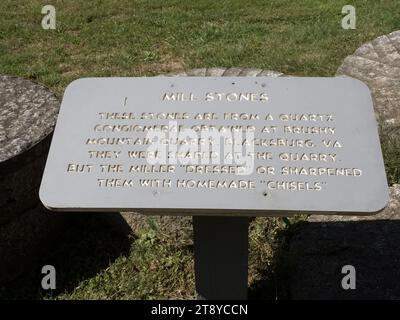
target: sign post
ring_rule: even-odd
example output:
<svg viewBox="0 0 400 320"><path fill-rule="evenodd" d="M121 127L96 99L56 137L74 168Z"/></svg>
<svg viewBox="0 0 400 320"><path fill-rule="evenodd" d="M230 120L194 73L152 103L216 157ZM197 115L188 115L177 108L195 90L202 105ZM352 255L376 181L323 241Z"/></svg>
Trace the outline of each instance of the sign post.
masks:
<svg viewBox="0 0 400 320"><path fill-rule="evenodd" d="M249 218L245 217L224 217L194 216L193 220L194 236L196 291L199 299L213 300L224 299L247 299L248 265L248 236Z"/></svg>
<svg viewBox="0 0 400 320"><path fill-rule="evenodd" d="M198 294L207 299L222 298L246 298L247 284L248 217L261 216L286 216L300 213L315 214L371 214L382 210L388 202L387 183L371 96L367 86L357 80L349 78L190 77L157 78L94 78L80 79L70 84L65 92L40 188L40 198L47 208L57 211L135 211L147 214L193 215L194 219L195 264Z"/></svg>

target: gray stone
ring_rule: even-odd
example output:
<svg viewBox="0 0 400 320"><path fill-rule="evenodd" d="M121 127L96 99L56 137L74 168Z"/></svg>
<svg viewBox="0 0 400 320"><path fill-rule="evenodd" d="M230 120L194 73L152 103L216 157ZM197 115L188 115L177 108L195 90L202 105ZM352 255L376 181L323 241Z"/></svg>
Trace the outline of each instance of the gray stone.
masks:
<svg viewBox="0 0 400 320"><path fill-rule="evenodd" d="M193 69L188 71L187 74L189 76L205 76L207 71L207 69L206 68L202 68L200 69Z"/></svg>
<svg viewBox="0 0 400 320"><path fill-rule="evenodd" d="M184 72L179 72L181 73L169 73L164 76L171 77L177 77L182 76L186 76L188 75Z"/></svg>
<svg viewBox="0 0 400 320"><path fill-rule="evenodd" d="M260 69L243 69L241 73L240 72L239 76L243 76L254 77L261 73L264 70Z"/></svg>
<svg viewBox="0 0 400 320"><path fill-rule="evenodd" d="M397 49L400 53L400 30L393 32L389 34L388 33L388 37L392 42L393 44Z"/></svg>
<svg viewBox="0 0 400 320"><path fill-rule="evenodd" d="M275 77L284 76L284 74L276 71L259 69L253 68L241 68L233 67L229 68L219 67L215 67L213 68L207 68L193 69L186 72L178 73L171 73L164 75L158 75L161 76L220 76L228 77L233 76L249 76L247 77L264 76Z"/></svg>
<svg viewBox="0 0 400 320"><path fill-rule="evenodd" d="M218 77L223 75L223 73L227 70L224 68L208 68L206 72L206 76L213 76Z"/></svg>
<svg viewBox="0 0 400 320"><path fill-rule="evenodd" d="M264 70L257 75L258 77L262 76L277 77L284 76L284 74L276 71L268 70Z"/></svg>
<svg viewBox="0 0 400 320"><path fill-rule="evenodd" d="M226 70L223 75L224 76L240 76L238 75L242 72L242 68L238 68L232 67L233 68L226 69Z"/></svg>
<svg viewBox="0 0 400 320"><path fill-rule="evenodd" d="M295 299L400 299L400 271L398 267L400 260L400 185L394 185L390 190L390 203L384 211L374 216L349 217L335 216L312 216L291 239L287 257L289 282L288 289L290 298ZM341 272L343 265L353 265L356 270L356 290L342 290L341 281L344 276Z"/></svg>
<svg viewBox="0 0 400 320"><path fill-rule="evenodd" d="M377 119L391 125L400 126L400 31L396 31L386 35L381 36L363 45L355 51L353 55L346 57L343 63L337 71L337 75L344 75L356 78L366 83L370 88L374 99L374 103Z"/></svg>
<svg viewBox="0 0 400 320"><path fill-rule="evenodd" d="M26 210L35 206L38 202L38 190L50 141L50 135L55 124L59 106L59 100L46 88L25 79L9 76L0 76L0 174L2 178L0 184L0 224L4 223Z"/></svg>
<svg viewBox="0 0 400 320"><path fill-rule="evenodd" d="M7 76L0 76L0 140L1 144L0 153L0 163L18 155L34 146L52 132L57 116L59 105L59 100L47 88L22 78Z"/></svg>

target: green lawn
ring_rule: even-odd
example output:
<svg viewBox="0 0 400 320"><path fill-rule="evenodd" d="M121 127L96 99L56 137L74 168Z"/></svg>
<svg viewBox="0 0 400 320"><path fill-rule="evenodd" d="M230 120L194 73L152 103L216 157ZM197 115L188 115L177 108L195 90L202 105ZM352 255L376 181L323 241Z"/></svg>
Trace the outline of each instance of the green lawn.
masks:
<svg viewBox="0 0 400 320"><path fill-rule="evenodd" d="M293 75L312 76L333 76L344 58L365 42L400 28L400 0L355 0L350 3L357 8L357 30L345 30L341 28L341 8L350 2L346 0L297 0L221 1L195 0L187 1L157 0L139 1L117 0L79 1L47 1L57 9L57 30L42 30L41 25L43 1L23 1L1 0L0 5L0 73L26 77L50 87L61 98L66 86L76 78L92 76L147 76L202 67L252 67L270 69ZM64 276L63 285L50 296L38 289L41 283L27 275L30 280L19 280L22 287L29 281L30 287L19 292L17 285L10 285L13 296L35 298L107 298L111 299L192 298L194 293L193 253L189 230L172 235L162 231L162 226L155 220L149 219L144 227L136 230L129 250L116 258L104 250L105 260L110 259L105 267L97 268L97 274L86 273L88 269L93 270L94 259L77 260L72 270L79 275ZM250 275L251 297L274 298L284 296L281 290L285 266L281 256L296 221L302 217L288 219L257 219L251 224L250 243ZM390 183L398 183L400 179L398 134L383 137L383 147ZM91 234L89 242L102 242L104 230L83 226L82 233ZM68 247L53 255L70 270L68 263L72 253L66 254L72 248ZM0 293L9 294L9 288L1 288ZM82 247L86 243L77 241Z"/></svg>
<svg viewBox="0 0 400 320"><path fill-rule="evenodd" d="M50 87L60 96L68 83L77 78L91 76L141 76L198 67L226 66L267 68L290 74L309 76L332 76L345 56L350 54L364 42L400 28L400 3L396 0L368 0L351 1L357 10L357 30L345 30L341 29L342 7L350 2L346 0L283 0L237 1L179 1L161 0L157 1L97 0L95 6L92 1L51 1L57 11L57 30L42 30L41 25L43 1L20 1L2 0L0 4L1 19L0 24L0 73L13 74L31 78Z"/></svg>

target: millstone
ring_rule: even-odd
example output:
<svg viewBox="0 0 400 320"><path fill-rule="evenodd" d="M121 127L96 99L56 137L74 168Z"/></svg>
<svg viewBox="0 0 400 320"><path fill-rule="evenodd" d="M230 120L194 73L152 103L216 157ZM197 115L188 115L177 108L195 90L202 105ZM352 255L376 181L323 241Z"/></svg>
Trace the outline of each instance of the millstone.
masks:
<svg viewBox="0 0 400 320"><path fill-rule="evenodd" d="M35 205L38 201L38 190L49 144L49 135L54 127L60 103L53 93L46 88L26 79L10 76L0 76L0 174L2 178L0 184L0 225Z"/></svg>
<svg viewBox="0 0 400 320"><path fill-rule="evenodd" d="M193 69L185 72L177 73L171 73L163 75L158 76L220 76L224 77L231 76L246 76L250 77L259 76L263 76L278 77L284 74L276 71L260 69L252 68L239 68L233 67L231 68L216 67L212 68L203 68Z"/></svg>
<svg viewBox="0 0 400 320"><path fill-rule="evenodd" d="M337 75L346 75L360 80L366 83L370 88L374 99L374 103L377 119L389 125L400 126L400 29L387 35L384 35L364 44L351 55L347 57L337 71Z"/></svg>

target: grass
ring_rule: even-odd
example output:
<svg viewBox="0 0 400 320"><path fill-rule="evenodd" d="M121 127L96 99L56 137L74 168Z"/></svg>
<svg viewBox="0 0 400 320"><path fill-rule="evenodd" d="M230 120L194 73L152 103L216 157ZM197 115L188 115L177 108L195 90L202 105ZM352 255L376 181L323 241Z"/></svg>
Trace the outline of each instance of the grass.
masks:
<svg viewBox="0 0 400 320"><path fill-rule="evenodd" d="M332 76L346 55L350 54L364 42L400 28L400 3L395 0L365 0L353 1L358 17L356 30L342 30L341 25L341 8L349 2L345 0L327 1L304 0L298 1L282 0L252 1L244 5L241 0L229 1L160 1L98 0L95 6L90 2L52 0L57 12L57 30L42 30L41 25L43 1L17 1L3 0L0 4L0 10L3 14L0 23L0 73L28 77L48 86L61 96L66 85L76 78L92 76L143 76L198 67L225 66L266 68L290 74L308 76Z"/></svg>
<svg viewBox="0 0 400 320"><path fill-rule="evenodd" d="M119 257L116 261L103 271L99 273L94 277L83 281L69 294L62 294L57 298L62 299L145 299L158 298L162 299L171 298L176 299L193 298L194 290L193 259L191 254L185 250L176 246L171 243L163 243L157 236L155 231L151 229L143 229L136 235L138 236L128 255ZM190 284L189 288L186 284ZM171 288L175 289L171 292Z"/></svg>
<svg viewBox="0 0 400 320"><path fill-rule="evenodd" d="M178 246L172 242L164 242L157 236L157 232L153 229L149 228L144 228L137 233L137 237L131 250L127 256L121 256L103 271L99 273L94 277L83 281L70 293L60 295L57 299L152 299L156 298L161 299L187 299L194 298L194 291L193 256L188 249Z"/></svg>
<svg viewBox="0 0 400 320"><path fill-rule="evenodd" d="M195 299L194 267L191 222L189 218L184 218L186 227L179 221L180 230L171 231L170 225L163 223L161 219L149 216L135 233L136 238L129 253L122 255L98 274L83 281L70 291L44 298L70 299ZM278 291L280 298L285 293L277 278L277 275L271 272L278 262L277 255L278 247L283 245L286 235L279 232L286 227L286 223L291 224L301 218L297 217L289 220L256 218L251 224L249 237L250 241L249 274L250 297L254 298L275 299Z"/></svg>
<svg viewBox="0 0 400 320"><path fill-rule="evenodd" d="M0 74L10 74L29 78L50 87L60 98L68 84L76 78L96 76L148 76L200 67L253 67L269 69L300 76L333 76L344 58L365 42L400 28L400 2L396 0L355 0L351 2L357 8L357 30L345 30L341 28L341 10L348 0L325 1L321 0L290 0L224 1L198 0L194 1L160 0L119 1L101 0L94 2L73 0L66 1L58 0L51 1L57 11L57 30L42 30L41 25L43 1L21 1L1 0L0 5ZM51 294L41 291L37 272L33 271L2 287L0 293L2 297L61 299L123 299L192 298L194 293L193 256L190 223L188 228L172 232L160 218L148 218L123 245L129 248L121 251L117 245L107 246L106 241L119 243L106 227L99 226L95 217L91 217L91 223L84 222L67 230L63 239L56 243L57 248L40 261L47 263L55 261L59 276L58 289ZM288 227L305 218L297 217L288 219L272 218L258 218L251 223L250 234L249 283L251 297L272 299L286 297L282 288L284 268L279 257L289 238ZM381 136L389 183L399 183L400 159L398 134L383 132Z"/></svg>
<svg viewBox="0 0 400 320"><path fill-rule="evenodd" d="M384 158L386 173L389 185L397 184L400 183L400 128L386 125L381 125L380 130L380 135L382 151Z"/></svg>

